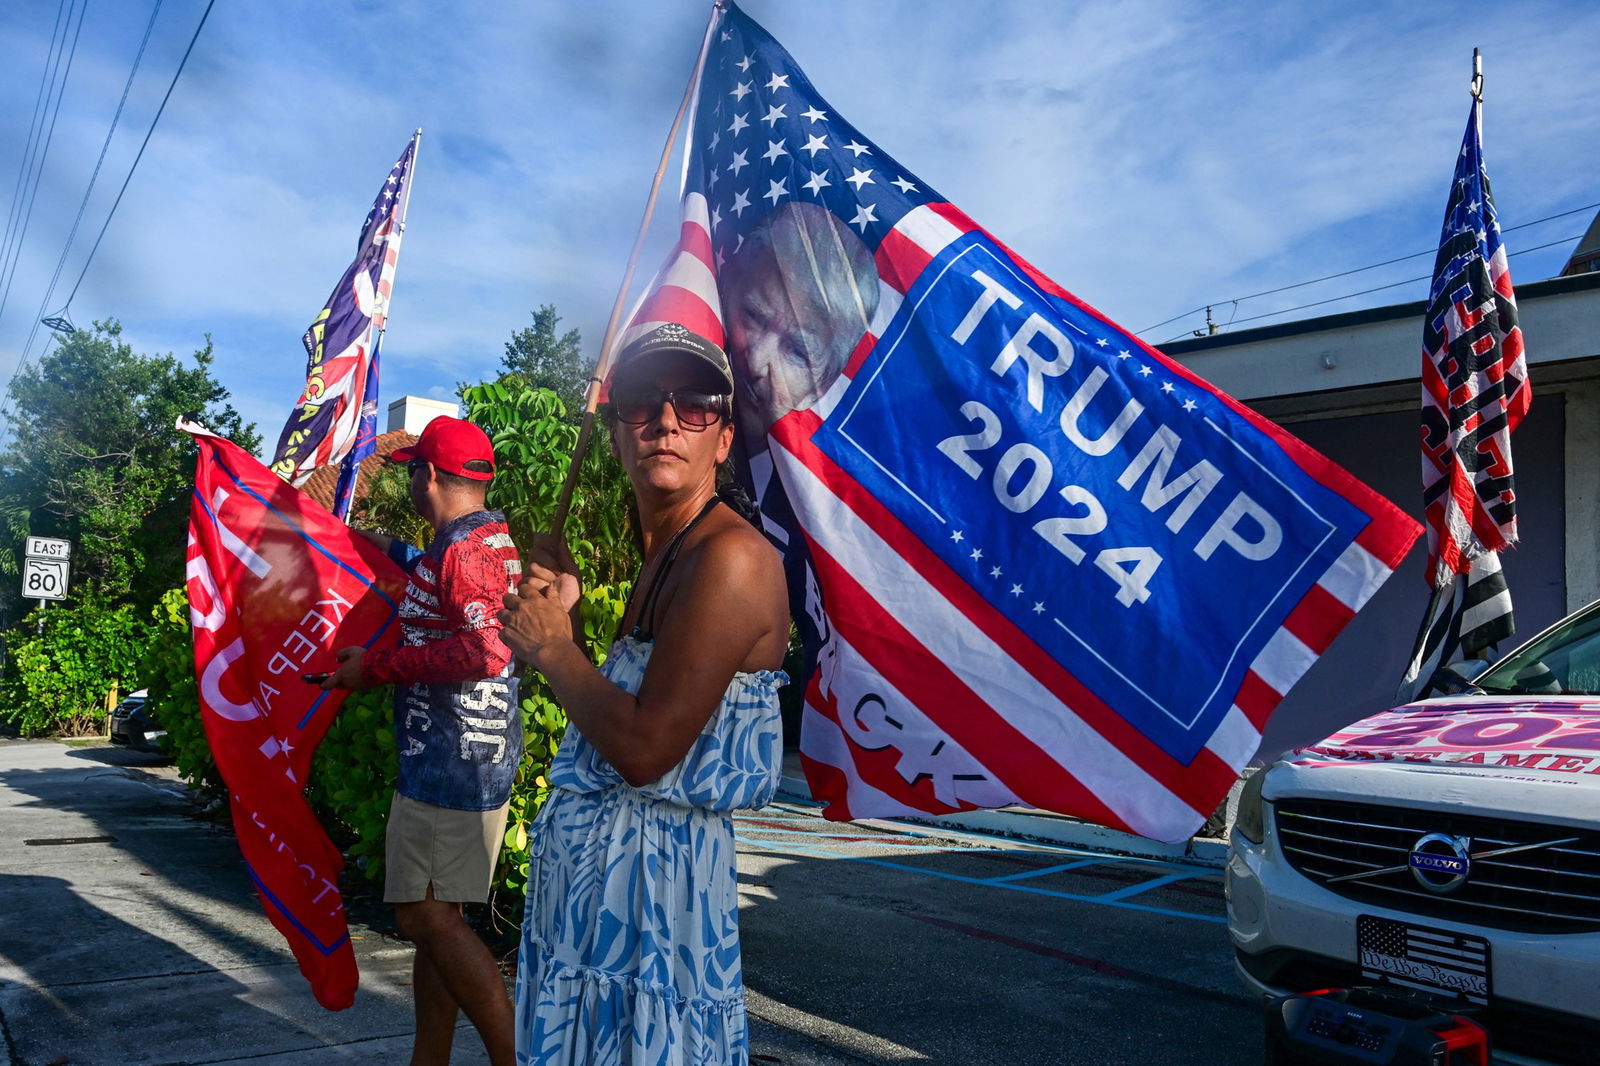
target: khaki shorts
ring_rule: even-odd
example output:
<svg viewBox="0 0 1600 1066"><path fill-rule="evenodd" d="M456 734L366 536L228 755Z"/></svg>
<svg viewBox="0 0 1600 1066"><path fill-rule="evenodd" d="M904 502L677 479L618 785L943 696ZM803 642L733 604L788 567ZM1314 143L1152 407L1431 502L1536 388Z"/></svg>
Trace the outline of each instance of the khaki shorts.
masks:
<svg viewBox="0 0 1600 1066"><path fill-rule="evenodd" d="M386 879L384 901L392 904L424 901L431 883L435 900L457 903L486 903L494 869L500 855L509 804L490 811L467 811L442 808L394 794L386 829Z"/></svg>

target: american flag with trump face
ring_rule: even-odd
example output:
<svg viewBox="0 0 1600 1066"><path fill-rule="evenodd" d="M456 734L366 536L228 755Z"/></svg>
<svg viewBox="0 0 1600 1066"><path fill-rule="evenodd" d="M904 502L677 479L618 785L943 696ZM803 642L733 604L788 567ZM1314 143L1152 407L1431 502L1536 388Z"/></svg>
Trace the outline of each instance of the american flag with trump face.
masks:
<svg viewBox="0 0 1600 1066"><path fill-rule="evenodd" d="M414 136L387 176L361 228L357 254L302 339L307 355L307 382L283 429L270 469L291 484L301 487L317 468L338 463L344 465L335 496L335 513L342 517L348 512L359 462L375 448L378 395L378 350L386 323L401 241L403 212L417 142Z"/></svg>
<svg viewBox="0 0 1600 1066"><path fill-rule="evenodd" d="M622 338L673 320L726 345L733 362L749 477L767 532L785 553L793 613L807 643L800 756L812 788L832 818L916 815L1024 803L1169 841L1188 837L1216 807L1257 747L1266 716L1389 574L1419 533L1417 524L1335 465L1130 335L1019 258L842 118L771 36L730 2L715 14L688 128L680 238Z"/></svg>

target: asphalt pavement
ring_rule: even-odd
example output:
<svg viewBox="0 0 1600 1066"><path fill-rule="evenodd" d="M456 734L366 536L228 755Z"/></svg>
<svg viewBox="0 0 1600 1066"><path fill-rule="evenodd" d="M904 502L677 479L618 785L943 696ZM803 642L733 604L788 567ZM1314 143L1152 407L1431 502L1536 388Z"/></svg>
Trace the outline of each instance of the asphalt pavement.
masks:
<svg viewBox="0 0 1600 1066"><path fill-rule="evenodd" d="M899 822L825 823L810 804L784 800L736 818L741 894L741 931L750 1011L796 1028L859 1061L948 1063L967 1066L1254 1066L1262 1057L1262 1011L1242 991L1232 969L1219 870L1204 866Z"/></svg>
<svg viewBox="0 0 1600 1066"><path fill-rule="evenodd" d="M812 806L793 797L739 819L741 913L754 1063L769 1066L859 1066L864 1063L1221 1064L1258 1062L1259 1018L1233 982L1223 929L1219 873L1206 865L1004 838L950 826L825 823ZM5 1066L180 1066L245 1062L275 1066L406 1062L410 1043L410 946L391 932L387 909L352 892L349 913L362 984L352 1009L330 1013L316 1005L281 939L262 916L228 827L204 813L161 758L103 744L0 740L0 1062ZM487 1062L474 1031L462 1021L454 1061L462 1066Z"/></svg>

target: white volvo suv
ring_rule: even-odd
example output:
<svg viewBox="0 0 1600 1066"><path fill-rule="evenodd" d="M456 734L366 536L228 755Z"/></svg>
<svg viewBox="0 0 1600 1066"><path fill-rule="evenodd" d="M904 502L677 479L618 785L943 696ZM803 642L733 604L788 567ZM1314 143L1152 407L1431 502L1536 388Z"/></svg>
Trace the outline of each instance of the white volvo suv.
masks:
<svg viewBox="0 0 1600 1066"><path fill-rule="evenodd" d="M1229 929L1239 973L1246 985L1263 996L1336 987L1391 984L1432 997L1488 1027L1499 1063L1600 1064L1600 605L1599 601L1569 616L1461 686L1460 694L1412 703L1360 721L1313 747L1295 750L1254 775L1241 791L1226 878Z"/></svg>

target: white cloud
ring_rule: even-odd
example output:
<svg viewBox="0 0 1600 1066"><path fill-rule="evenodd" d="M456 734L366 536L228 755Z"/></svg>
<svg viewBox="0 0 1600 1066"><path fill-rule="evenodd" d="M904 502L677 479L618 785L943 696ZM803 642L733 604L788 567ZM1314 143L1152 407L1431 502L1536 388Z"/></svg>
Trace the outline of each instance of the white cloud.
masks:
<svg viewBox="0 0 1600 1066"><path fill-rule="evenodd" d="M71 312L79 322L115 314L159 349L191 350L206 329L217 335L218 370L244 412L273 437L304 372L299 336L348 262L369 200L413 127L425 128L384 362L385 393L437 395L496 368L504 341L539 303L552 303L597 346L657 156L705 23L703 2L543 4L523 11L492 2L331 5L300 2L217 6ZM1070 289L1133 329L1210 302L1426 249L1435 238L1454 153L1467 113L1466 83L1474 28L1448 9L1396 3L1330 9L1232 4L866 4L837 0L794 5L750 1L747 9L785 44L822 93L867 136ZM1487 154L1506 225L1593 200L1586 81L1600 14L1576 2L1522 5L1497 23L1488 69ZM10 371L47 283L146 17L132 5L111 5L86 27L0 335L0 375ZM202 8L204 0L168 0L87 221L93 237ZM0 72L0 182L16 174L50 24L40 5L9 5L0 14L0 51L21 58ZM1349 280L1217 311L1223 321L1428 272L1422 259ZM660 228L639 264L641 285L659 260L675 214L668 195ZM1512 261L1519 280L1549 275L1564 249ZM1527 232L1527 245L1584 229L1581 216ZM1367 305L1416 297L1403 287L1363 298ZM66 273L75 278L89 239L81 235Z"/></svg>

